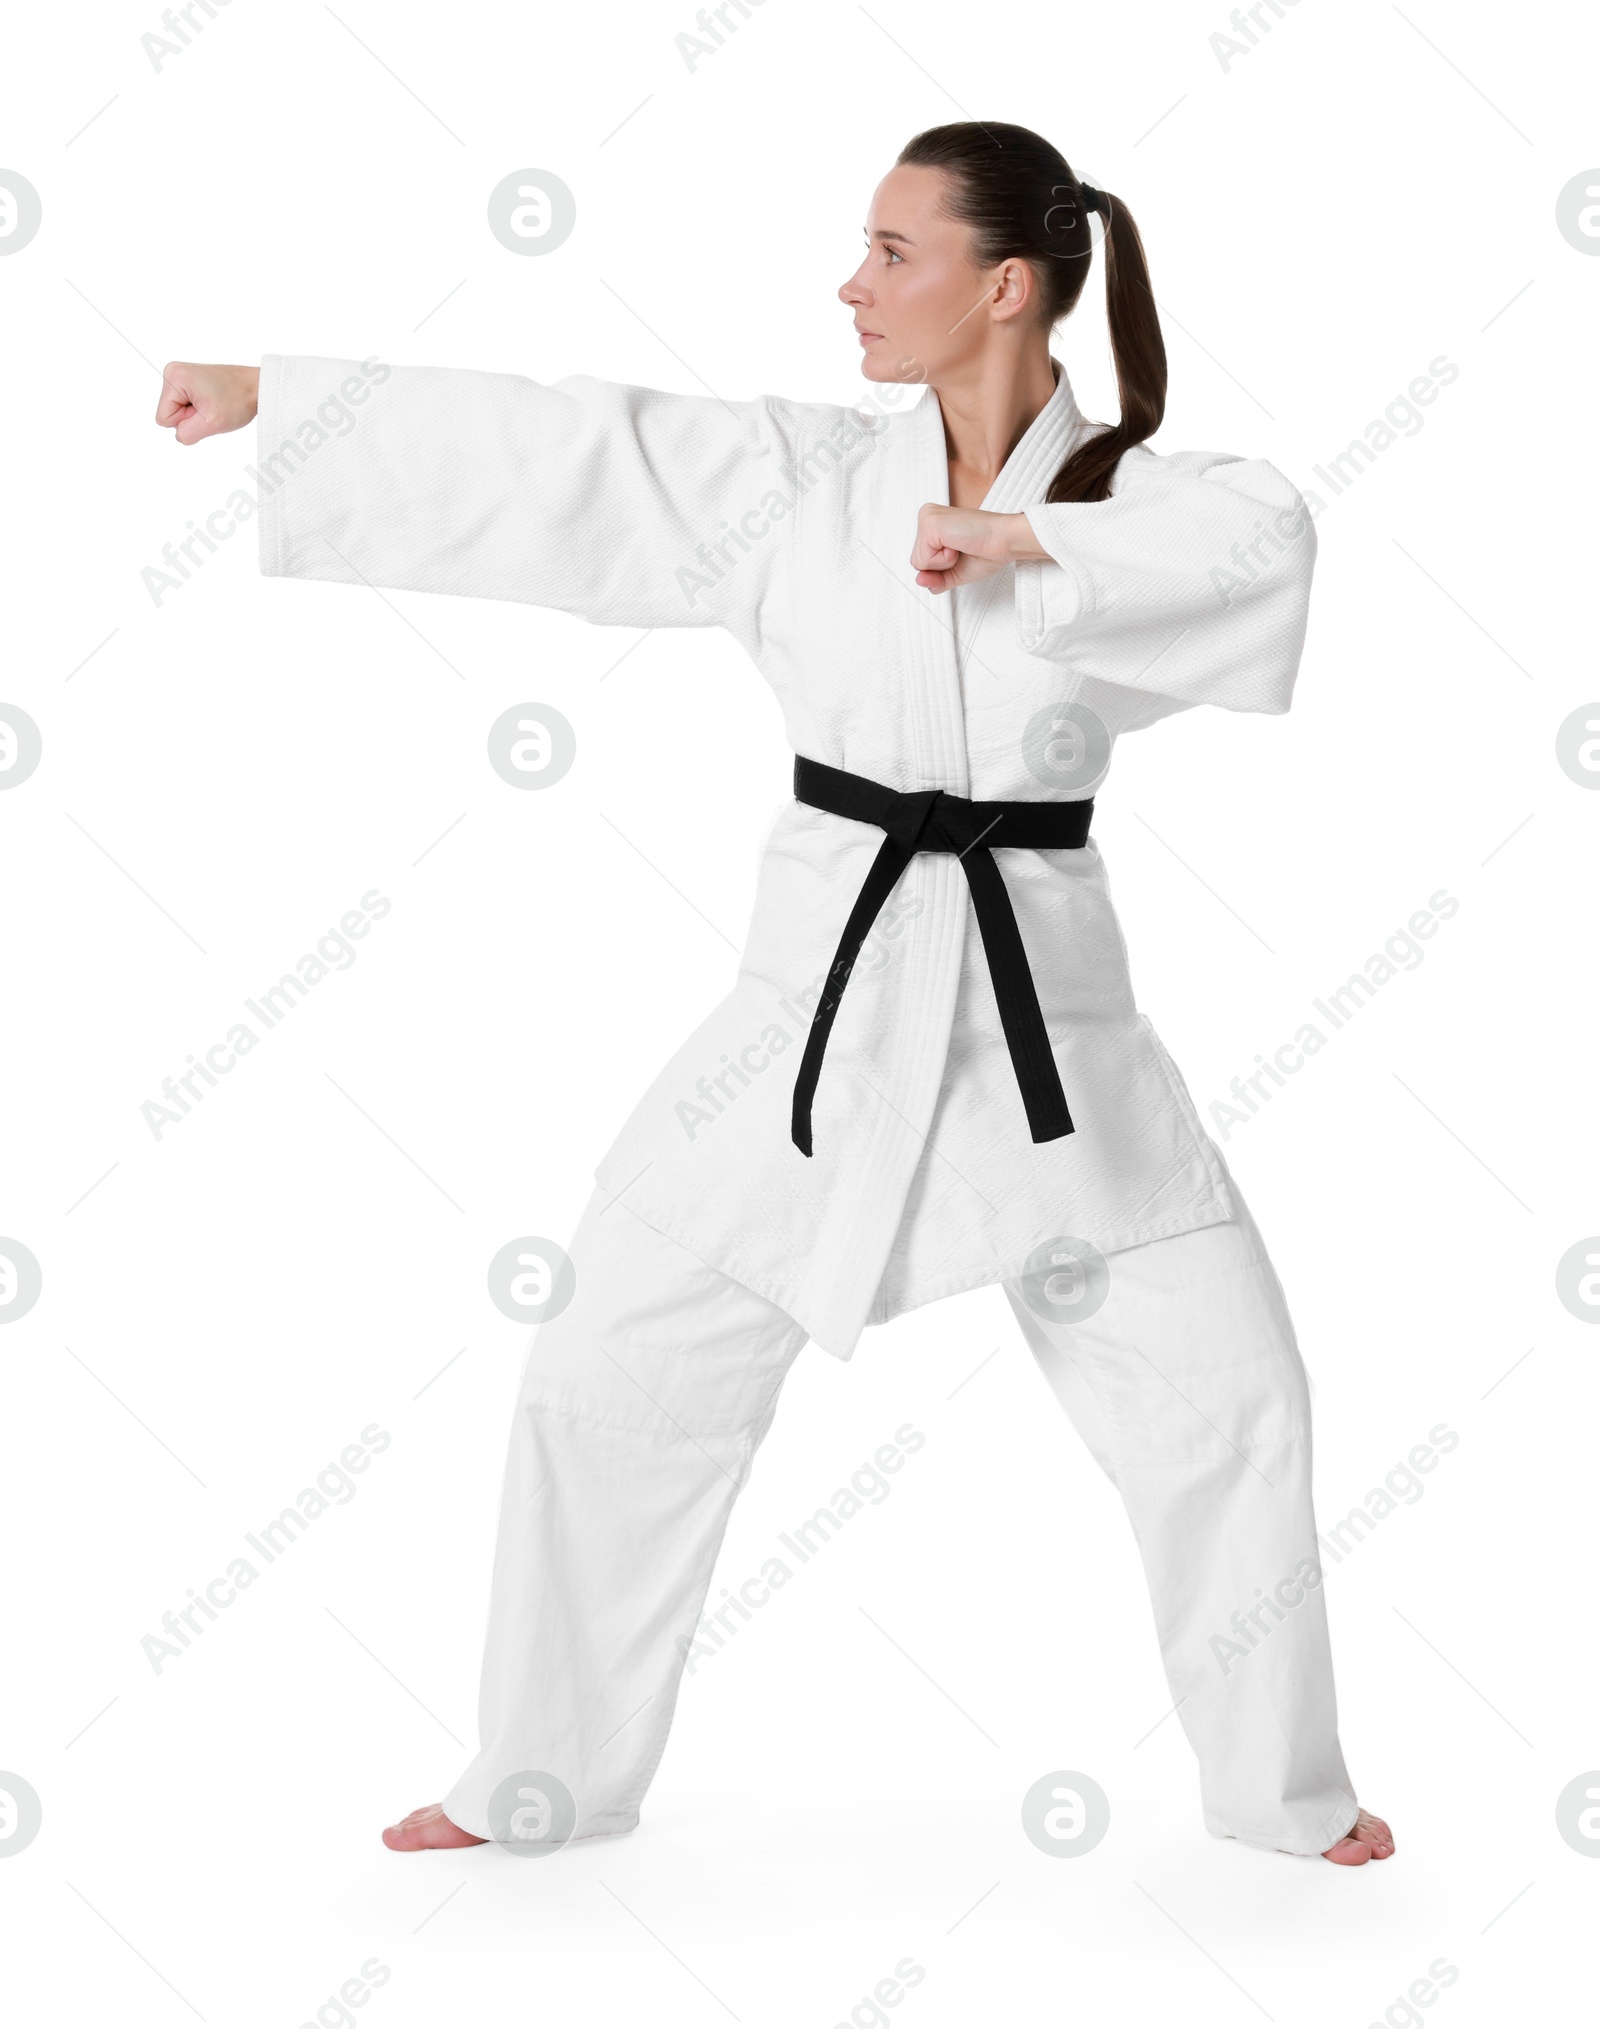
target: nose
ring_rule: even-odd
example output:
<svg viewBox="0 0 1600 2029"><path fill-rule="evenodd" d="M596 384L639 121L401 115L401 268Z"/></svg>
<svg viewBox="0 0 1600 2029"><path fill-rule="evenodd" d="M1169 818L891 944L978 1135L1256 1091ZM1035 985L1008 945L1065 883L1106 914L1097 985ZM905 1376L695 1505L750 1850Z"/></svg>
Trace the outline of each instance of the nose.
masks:
<svg viewBox="0 0 1600 2029"><path fill-rule="evenodd" d="M839 299L848 306L865 305L871 301L870 292L862 284L860 277L861 272L859 268L838 290Z"/></svg>

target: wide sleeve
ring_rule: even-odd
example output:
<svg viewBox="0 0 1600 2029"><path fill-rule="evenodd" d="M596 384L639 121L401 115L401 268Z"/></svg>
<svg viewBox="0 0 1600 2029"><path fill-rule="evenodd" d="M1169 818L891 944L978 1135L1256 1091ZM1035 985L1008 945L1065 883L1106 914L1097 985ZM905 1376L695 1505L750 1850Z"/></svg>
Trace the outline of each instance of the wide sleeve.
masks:
<svg viewBox="0 0 1600 2029"><path fill-rule="evenodd" d="M728 402L575 376L548 385L514 375L309 357L267 356L262 363L258 412L259 558L263 574L519 601L556 608L601 625L724 626L751 636L787 541L775 420L768 397Z"/></svg>
<svg viewBox="0 0 1600 2029"><path fill-rule="evenodd" d="M1193 705L1210 703L1235 711L1287 712L1304 641L1317 537L1303 496L1273 464L1206 451L1157 455L1141 445L1121 458L1107 501L1037 505L1023 510L1050 563L1019 563L1015 569L1018 635L1024 649L1099 680Z"/></svg>

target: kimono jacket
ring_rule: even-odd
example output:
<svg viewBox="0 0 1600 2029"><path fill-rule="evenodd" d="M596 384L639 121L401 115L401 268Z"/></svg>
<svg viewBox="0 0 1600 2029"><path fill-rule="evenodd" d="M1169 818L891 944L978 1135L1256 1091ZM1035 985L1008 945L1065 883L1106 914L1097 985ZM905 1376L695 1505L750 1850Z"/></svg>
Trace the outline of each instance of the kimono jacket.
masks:
<svg viewBox="0 0 1600 2029"><path fill-rule="evenodd" d="M1020 437L982 506L1025 514L1050 562L1020 563L951 594L920 589L908 562L920 506L949 499L941 404L930 387L891 412L766 396L733 402L575 376L550 384L494 373L282 356L262 361L260 565L264 574L531 602L614 627L726 627L776 692L794 751L901 791L939 788L976 801L1089 796L1103 785L1116 737L1198 703L1273 714L1288 710L1304 636L1315 538L1303 497L1271 463L1208 452L1127 452L1105 502L1042 505L1053 476L1088 424L1057 361L1055 393ZM889 899L841 999L814 1103L814 1156L790 1139L790 1104L805 1034L845 922L884 833L791 799L767 834L747 939L732 988L666 1063L597 1167L596 1181L652 1226L791 1314L826 1351L848 1360L863 1328L947 1294L1021 1275L1061 1235L1110 1252L1234 1217L1227 1175L1175 1065L1136 1002L1099 849L996 849L1076 1131L1032 1142L961 864L951 852L919 852Z"/></svg>

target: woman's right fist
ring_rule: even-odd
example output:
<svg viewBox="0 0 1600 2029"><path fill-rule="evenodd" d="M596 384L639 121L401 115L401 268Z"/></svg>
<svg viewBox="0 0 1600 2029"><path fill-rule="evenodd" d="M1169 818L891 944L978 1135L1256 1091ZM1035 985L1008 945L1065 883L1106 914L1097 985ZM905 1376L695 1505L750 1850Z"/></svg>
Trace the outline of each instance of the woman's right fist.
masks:
<svg viewBox="0 0 1600 2029"><path fill-rule="evenodd" d="M186 445L243 427L253 420L257 411L259 369L254 367L173 362L166 365L156 419L159 426L173 429L178 442Z"/></svg>

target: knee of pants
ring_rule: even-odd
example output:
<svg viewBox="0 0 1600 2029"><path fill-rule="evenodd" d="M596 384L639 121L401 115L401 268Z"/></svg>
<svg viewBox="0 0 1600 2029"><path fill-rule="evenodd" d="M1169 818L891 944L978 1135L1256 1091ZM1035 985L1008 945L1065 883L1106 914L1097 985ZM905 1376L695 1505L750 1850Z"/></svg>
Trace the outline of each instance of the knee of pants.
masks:
<svg viewBox="0 0 1600 2029"><path fill-rule="evenodd" d="M1111 1290L1101 1310L1074 1331L1074 1352L1089 1366L1112 1427L1117 1457L1122 1464L1195 1463L1253 1457L1310 1438L1310 1412L1306 1376L1280 1285L1257 1235L1232 1222L1161 1241L1110 1256Z"/></svg>
<svg viewBox="0 0 1600 2029"><path fill-rule="evenodd" d="M535 1328L522 1378L523 1403L657 1437L733 1437L764 1426L787 1369L805 1341L804 1330L773 1304L715 1269L632 1214L625 1206L596 1193L573 1239L574 1294L565 1311Z"/></svg>
<svg viewBox="0 0 1600 2029"><path fill-rule="evenodd" d="M1176 1360L1112 1381L1110 1391L1117 1402L1115 1457L1124 1466L1257 1461L1309 1440L1309 1419L1305 1409L1303 1375L1296 1357L1279 1350L1228 1364L1189 1369Z"/></svg>

